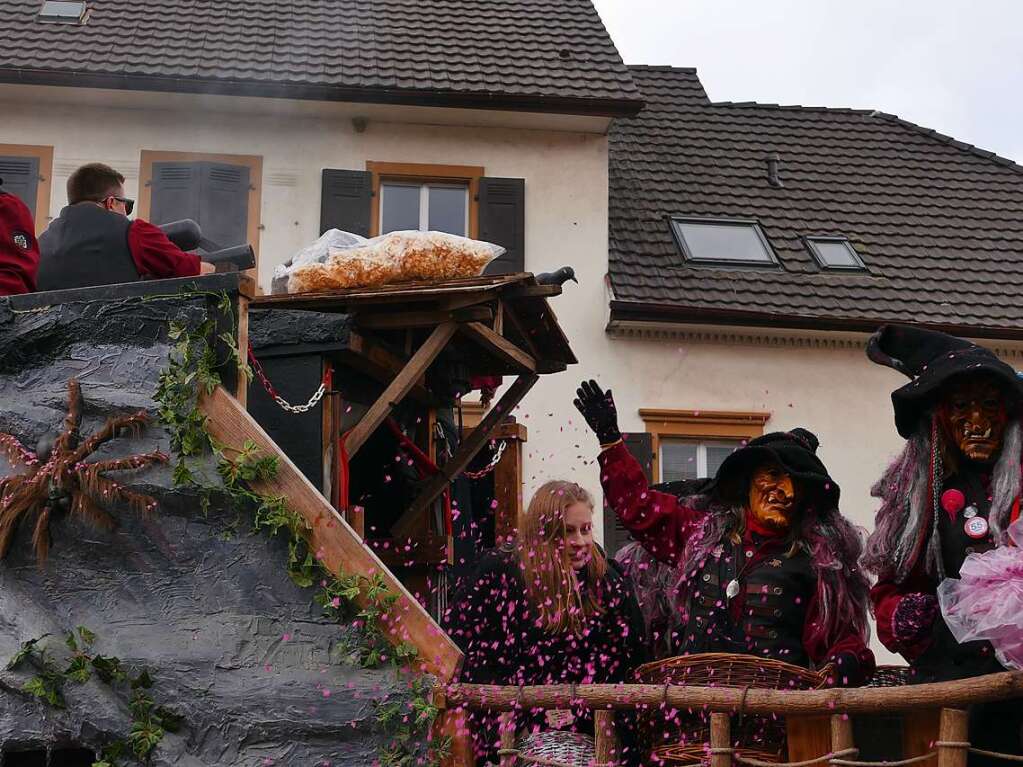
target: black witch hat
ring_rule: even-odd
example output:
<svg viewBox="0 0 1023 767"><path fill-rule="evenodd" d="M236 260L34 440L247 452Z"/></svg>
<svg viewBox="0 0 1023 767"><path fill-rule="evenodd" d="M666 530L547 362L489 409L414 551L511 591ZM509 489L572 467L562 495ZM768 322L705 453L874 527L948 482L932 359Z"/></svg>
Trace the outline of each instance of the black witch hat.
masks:
<svg viewBox="0 0 1023 767"><path fill-rule="evenodd" d="M969 374L986 373L1000 382L1010 397L1017 402L1023 400L1023 381L1013 368L1000 360L992 351L967 340L936 331L901 325L884 325L867 341L867 355L873 362L890 367L913 380L892 393L896 427L900 435L908 439L914 434L922 417L934 404L942 387L953 378Z"/></svg>
<svg viewBox="0 0 1023 767"><path fill-rule="evenodd" d="M726 458L711 480L691 480L678 483L666 483L657 487L678 495L698 494L710 495L729 505L746 503L750 477L757 468L765 464L777 464L802 487L810 503L820 505L820 511L837 508L840 492L838 484L832 479L823 463L816 454L820 442L813 433L803 428L797 428L786 432L774 432L755 438Z"/></svg>

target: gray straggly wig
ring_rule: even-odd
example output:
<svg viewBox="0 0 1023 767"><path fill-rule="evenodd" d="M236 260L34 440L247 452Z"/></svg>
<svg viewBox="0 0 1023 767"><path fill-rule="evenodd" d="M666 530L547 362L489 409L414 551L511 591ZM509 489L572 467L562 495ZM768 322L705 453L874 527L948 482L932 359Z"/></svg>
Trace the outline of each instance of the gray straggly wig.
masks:
<svg viewBox="0 0 1023 767"><path fill-rule="evenodd" d="M870 637L867 616L869 583L858 562L863 551L864 532L839 513L837 507L824 511L808 509L803 512L801 525L789 533L792 547L805 550L810 556L812 568L818 579L816 596L818 615L810 635L818 637L831 645L850 629L866 640ZM681 577L676 588L676 597L681 613L686 609L691 582L715 547L734 533L742 532L746 510L717 504L705 494L679 498L683 506L707 512L701 531L690 538L683 551L679 569ZM689 617L683 613L683 624Z"/></svg>
<svg viewBox="0 0 1023 767"><path fill-rule="evenodd" d="M862 566L882 580L904 581L917 564L920 554L925 553L926 573L940 579L945 577L937 531L938 492L929 492L930 487L940 488L942 446L933 444L942 437L934 424L925 420L871 490L871 495L881 500L875 519L875 530L868 538ZM1002 449L994 468L991 484L992 500L988 520L997 546L1005 543L1013 505L1021 490L1021 423L1013 420L1006 428ZM931 478L932 462L938 477Z"/></svg>

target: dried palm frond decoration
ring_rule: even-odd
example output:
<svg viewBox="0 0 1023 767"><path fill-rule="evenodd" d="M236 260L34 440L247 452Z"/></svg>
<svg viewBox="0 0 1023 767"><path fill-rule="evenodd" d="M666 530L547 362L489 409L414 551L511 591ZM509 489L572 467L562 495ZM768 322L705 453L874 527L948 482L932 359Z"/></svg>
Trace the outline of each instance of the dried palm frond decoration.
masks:
<svg viewBox="0 0 1023 767"><path fill-rule="evenodd" d="M145 410L109 418L101 428L83 440L79 432L83 402L80 384L75 378L68 381L68 404L63 430L58 434L49 434L41 438L35 452L24 447L15 436L0 433L0 449L14 467L23 466L26 472L0 479L0 559L6 556L16 531L23 521L34 525L33 544L38 564L44 564L50 551L50 517L57 512L67 512L103 529L111 529L117 524L109 509L118 504L125 505L134 512L145 515L157 508L157 501L152 497L129 489L105 476L108 471L133 470L168 461L168 456L159 451L133 455L124 458L86 463L86 459L105 443L122 436L138 437L149 419Z"/></svg>

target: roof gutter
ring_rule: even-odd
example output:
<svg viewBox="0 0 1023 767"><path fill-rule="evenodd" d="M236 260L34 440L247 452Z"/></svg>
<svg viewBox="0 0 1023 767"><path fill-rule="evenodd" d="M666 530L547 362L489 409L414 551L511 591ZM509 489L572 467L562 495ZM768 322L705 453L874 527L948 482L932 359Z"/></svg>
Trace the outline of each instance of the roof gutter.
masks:
<svg viewBox="0 0 1023 767"><path fill-rule="evenodd" d="M865 317L855 318L816 317L686 306L677 304L661 304L614 300L610 304L610 316L607 330L624 328L640 323L656 323L670 325L694 324L733 327L756 327L787 330L873 333L880 326L892 320ZM914 322L916 326L967 338L1023 341L1023 327L1001 328L950 323Z"/></svg>
<svg viewBox="0 0 1023 767"><path fill-rule="evenodd" d="M529 112L607 117L632 117L644 107L643 99L606 99L549 97L541 95L512 95L481 92L471 93L453 91L376 88L356 88L259 81L187 78L69 72L65 71L0 67L0 83L140 91L223 95L306 100Z"/></svg>

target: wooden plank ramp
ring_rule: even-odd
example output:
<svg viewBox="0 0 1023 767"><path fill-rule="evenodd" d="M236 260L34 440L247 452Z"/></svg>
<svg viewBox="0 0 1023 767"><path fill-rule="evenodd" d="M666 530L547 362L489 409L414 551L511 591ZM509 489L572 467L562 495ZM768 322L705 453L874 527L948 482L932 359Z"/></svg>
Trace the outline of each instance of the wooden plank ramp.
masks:
<svg viewBox="0 0 1023 767"><path fill-rule="evenodd" d="M240 447L249 439L265 454L275 456L279 462L278 474L272 481L251 483L254 492L285 496L290 509L302 516L308 524L307 541L310 548L328 570L335 573L342 569L349 574L360 574L368 577L378 573L382 575L389 589L399 597L384 628L394 643L406 642L418 648L421 669L435 675L443 682L452 681L460 666L463 654L429 614L390 571L239 403L221 386L203 399L199 405L207 418L207 430L217 441L229 446Z"/></svg>

